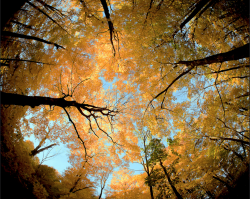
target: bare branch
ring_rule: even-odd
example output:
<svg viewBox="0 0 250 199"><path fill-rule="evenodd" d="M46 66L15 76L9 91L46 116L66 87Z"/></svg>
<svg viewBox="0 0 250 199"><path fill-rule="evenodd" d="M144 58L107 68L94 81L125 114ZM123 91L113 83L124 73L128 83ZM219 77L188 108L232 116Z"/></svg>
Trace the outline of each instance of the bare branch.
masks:
<svg viewBox="0 0 250 199"><path fill-rule="evenodd" d="M224 122L226 117L225 116L225 110L224 105L222 100L221 95L218 89L217 85L216 81L217 82L218 77L218 73L217 73L215 81L215 84L214 84L218 93L218 94L220 98L221 104L223 109L224 115ZM220 69L222 64L221 63L218 71L220 71Z"/></svg>
<svg viewBox="0 0 250 199"><path fill-rule="evenodd" d="M82 142L85 152L85 160L87 157L87 152L86 147L84 142L81 138L76 127L75 123L74 123L66 109L67 108L63 108L67 115L69 120L72 124L74 127L76 134L77 132L78 139Z"/></svg>

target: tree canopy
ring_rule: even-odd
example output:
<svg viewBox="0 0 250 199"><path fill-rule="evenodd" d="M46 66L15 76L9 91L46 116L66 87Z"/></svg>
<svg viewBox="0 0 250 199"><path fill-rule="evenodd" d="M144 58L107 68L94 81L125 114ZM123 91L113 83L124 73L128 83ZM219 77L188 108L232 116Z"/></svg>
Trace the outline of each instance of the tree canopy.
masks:
<svg viewBox="0 0 250 199"><path fill-rule="evenodd" d="M12 179L13 183L5 183L2 194L9 194L8 198L12 198L12 186L17 187L21 198L161 198L249 198L249 103L249 2L245 0L199 0L191 2L186 0L135 0L131 1L103 0L59 0L20 0L17 4L12 0L2 2L1 9L9 14L2 14L1 23L0 93L1 97L1 148L3 180ZM36 155L63 143L70 149L69 160L71 166L61 174L55 169L44 164ZM135 162L141 164L144 171L136 174L131 171L129 165ZM33 135L40 142L37 147L28 138ZM53 143L48 146L44 145L46 139Z"/></svg>

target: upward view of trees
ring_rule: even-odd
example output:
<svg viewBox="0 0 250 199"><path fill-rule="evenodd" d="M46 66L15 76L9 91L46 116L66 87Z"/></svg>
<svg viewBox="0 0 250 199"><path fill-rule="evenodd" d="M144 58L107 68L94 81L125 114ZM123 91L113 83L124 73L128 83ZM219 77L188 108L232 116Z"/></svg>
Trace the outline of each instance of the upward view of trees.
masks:
<svg viewBox="0 0 250 199"><path fill-rule="evenodd" d="M4 183L1 193L8 198L15 198L14 194L18 191L20 198L151 198L249 198L249 94L249 2L245 0L198 0L194 1L180 0L135 0L131 1L101 0L59 0L21 0L17 2L11 1L3 1L1 7L6 13L1 15L1 66L0 70L1 100L1 156L2 180L11 179L12 183ZM36 155L61 144L65 144L70 149L69 160L71 166L61 174L53 168L46 165ZM129 168L129 163L140 163L143 169L142 174L134 174ZM41 142L36 146L28 139L32 135ZM44 140L48 140L53 143L47 146ZM13 192L13 186L18 188Z"/></svg>

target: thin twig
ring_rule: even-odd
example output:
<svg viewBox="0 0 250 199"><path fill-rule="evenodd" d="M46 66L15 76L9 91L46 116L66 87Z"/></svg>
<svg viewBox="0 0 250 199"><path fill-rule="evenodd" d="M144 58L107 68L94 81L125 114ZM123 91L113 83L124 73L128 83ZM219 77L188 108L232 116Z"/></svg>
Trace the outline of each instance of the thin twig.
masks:
<svg viewBox="0 0 250 199"><path fill-rule="evenodd" d="M224 105L222 100L221 95L218 89L217 85L216 81L217 83L218 76L218 72L216 75L215 84L214 84L218 93L218 94L220 98L221 104L223 109L224 115L224 122L226 119L225 114L225 110ZM219 67L219 71L218 69L219 72L222 64L222 63L221 63Z"/></svg>

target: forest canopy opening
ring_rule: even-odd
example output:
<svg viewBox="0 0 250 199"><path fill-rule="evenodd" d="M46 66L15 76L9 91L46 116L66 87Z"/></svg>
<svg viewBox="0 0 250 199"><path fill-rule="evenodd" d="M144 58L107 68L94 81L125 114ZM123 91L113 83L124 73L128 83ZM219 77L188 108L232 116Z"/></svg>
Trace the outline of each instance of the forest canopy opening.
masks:
<svg viewBox="0 0 250 199"><path fill-rule="evenodd" d="M12 187L17 187L20 198L144 198L249 198L249 107L249 2L245 0L200 0L196 1L178 0L138 0L134 1L100 0L59 0L21 0L17 3L12 0L1 2L1 63L0 72L1 116L1 158L2 180L11 179L12 183L2 183L2 194L10 198L14 197ZM60 173L37 156L61 145L67 146L70 166ZM36 147L30 137L34 137L39 143Z"/></svg>

